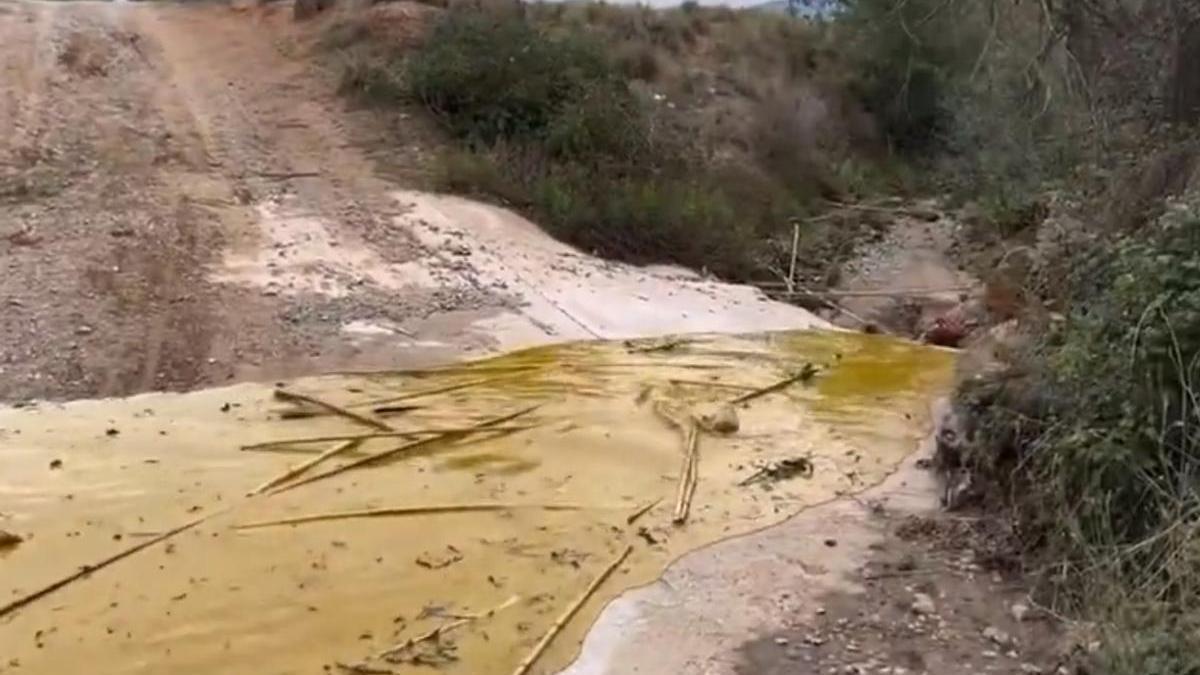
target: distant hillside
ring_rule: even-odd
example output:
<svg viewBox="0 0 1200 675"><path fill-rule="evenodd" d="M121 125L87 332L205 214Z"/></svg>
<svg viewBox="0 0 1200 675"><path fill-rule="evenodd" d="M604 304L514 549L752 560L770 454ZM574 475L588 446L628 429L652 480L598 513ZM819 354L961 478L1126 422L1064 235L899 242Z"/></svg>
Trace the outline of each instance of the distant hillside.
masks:
<svg viewBox="0 0 1200 675"><path fill-rule="evenodd" d="M838 4L838 0L797 0L796 7L797 15L808 17L825 15L834 11ZM759 4L750 5L744 9L772 13L789 13L790 0L770 0Z"/></svg>

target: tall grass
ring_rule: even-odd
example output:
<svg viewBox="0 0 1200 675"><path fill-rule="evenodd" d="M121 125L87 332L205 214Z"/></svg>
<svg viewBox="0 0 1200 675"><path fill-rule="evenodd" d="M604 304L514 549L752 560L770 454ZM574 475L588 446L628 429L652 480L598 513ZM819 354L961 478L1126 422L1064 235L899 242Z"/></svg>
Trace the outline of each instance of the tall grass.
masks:
<svg viewBox="0 0 1200 675"><path fill-rule="evenodd" d="M1177 213L1135 238L1109 241L1078 258L1069 295L1072 309L1065 323L1016 360L1021 369L1000 379L968 381L959 396L974 422L970 459L978 474L990 479L1008 504L1045 596L1064 611L1100 620L1103 647L1094 659L1101 671L1123 675L1200 673L1200 447L1200 213Z"/></svg>

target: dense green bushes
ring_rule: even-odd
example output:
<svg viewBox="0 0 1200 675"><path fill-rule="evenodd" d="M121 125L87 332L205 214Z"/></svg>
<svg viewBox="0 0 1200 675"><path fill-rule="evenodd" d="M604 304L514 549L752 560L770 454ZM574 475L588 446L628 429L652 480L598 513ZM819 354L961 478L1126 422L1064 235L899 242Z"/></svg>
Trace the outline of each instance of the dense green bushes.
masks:
<svg viewBox="0 0 1200 675"><path fill-rule="evenodd" d="M454 11L438 22L422 49L415 52L407 65L407 82L411 93L436 114L453 134L471 144L487 148L500 140L553 143L556 150L569 153L593 150L618 155L632 152L628 129L639 112L631 94L601 46L583 36L555 37L544 35L519 16L479 11ZM597 121L603 117L619 131L610 133Z"/></svg>
<svg viewBox="0 0 1200 675"><path fill-rule="evenodd" d="M842 20L841 34L847 37L849 58L853 61L851 83L894 148L903 153L920 153L938 150L956 122L951 99L970 71L985 39L977 29L982 4L937 0L911 0L899 3L894 0L850 0Z"/></svg>
<svg viewBox="0 0 1200 675"><path fill-rule="evenodd" d="M846 13L836 24L839 37L848 47L848 84L874 118L892 150L922 168L930 187L954 197L957 203L976 202L989 227L1002 231L1025 225L1025 216L1053 183L1070 175L1084 144L1098 140L1076 72L1060 46L1065 32L1039 3L986 3L967 0L845 0Z"/></svg>
<svg viewBox="0 0 1200 675"><path fill-rule="evenodd" d="M472 9L446 12L425 43L400 65L410 95L421 102L463 146L442 164L444 184L451 189L489 195L529 211L553 234L583 248L635 262L676 262L738 279L753 275L765 235L784 226L801 208L802 186L791 187L758 168L713 161L671 122L653 100L634 91L630 66L589 31L557 24L553 30L540 27L520 12Z"/></svg>
<svg viewBox="0 0 1200 675"><path fill-rule="evenodd" d="M967 0L843 0L844 10L819 23L760 13L692 7L666 11L592 3L519 4L474 2L442 12L420 45L368 53L350 48L344 88L364 99L389 106L418 103L458 144L441 162L443 186L502 200L529 213L556 236L602 254L641 262L672 261L734 277L759 276L767 264L781 265L779 248L763 240L824 207L822 200L856 200L911 189L912 166L921 168L925 186L976 202L994 230L1023 228L1029 213L1040 213L1039 195L1048 177L1064 175L1073 136L1065 131L1063 83L1052 63L1043 63L1049 31L1036 3L978 3ZM340 49L362 32L342 28L325 41ZM846 232L838 257L848 256L858 235ZM698 257L711 249L724 252L714 260Z"/></svg>
<svg viewBox="0 0 1200 675"><path fill-rule="evenodd" d="M593 3L530 5L465 3L440 14L420 44L399 49L376 41L371 49L345 45L356 33L347 26L331 33L325 44L346 54L342 89L362 100L391 108L419 104L454 142L438 161L442 188L494 198L525 212L555 236L588 250L635 262L675 262L730 278L760 277L787 264L791 223L824 209L823 200L857 200L896 186L905 172L893 156L881 156L869 119L843 87L839 51L824 43L826 28L781 16L692 6L667 11ZM801 235L801 264L824 270L851 254L862 228L822 225Z"/></svg>
<svg viewBox="0 0 1200 675"><path fill-rule="evenodd" d="M1060 328L1044 334L1038 344L1018 359L1019 369L1001 379L970 380L959 394L975 427L969 457L979 474L996 483L1014 509L1015 523L1034 560L1045 561L1049 570L1041 578L1064 606L1107 621L1104 648L1098 657L1106 673L1200 673L1200 492L1200 215L1176 214L1135 236L1078 253L1068 297L1072 310Z"/></svg>
<svg viewBox="0 0 1200 675"><path fill-rule="evenodd" d="M1052 490L1046 497L1070 513L1067 522L1076 528L1064 545L1089 547L1136 542L1159 530L1168 514L1184 503L1186 512L1200 505L1200 411L1191 389L1200 354L1200 221L1190 219L1167 226L1153 236L1108 243L1078 264L1070 300L1073 310L1062 328L1047 337L1030 368L1039 374L1038 399L1043 407L1033 419L1041 419L1045 429L1022 457L1029 471L1039 472L1038 487ZM1035 508L1034 513L1055 517L1045 528L1063 534L1057 513Z"/></svg>
<svg viewBox="0 0 1200 675"><path fill-rule="evenodd" d="M859 39L850 52L859 62L852 84L892 145L904 152L931 147L940 132L948 126L948 112L944 102L946 86L941 64L932 64L920 57L923 50L920 44L898 29L905 17L891 13L890 3L869 0L853 4L847 33Z"/></svg>

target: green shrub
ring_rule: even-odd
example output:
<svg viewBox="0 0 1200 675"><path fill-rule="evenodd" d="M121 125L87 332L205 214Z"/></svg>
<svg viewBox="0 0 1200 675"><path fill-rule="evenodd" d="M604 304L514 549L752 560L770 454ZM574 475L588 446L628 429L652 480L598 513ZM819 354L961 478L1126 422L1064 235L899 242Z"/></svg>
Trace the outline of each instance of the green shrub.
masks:
<svg viewBox="0 0 1200 675"><path fill-rule="evenodd" d="M1044 18L1035 5L932 0L848 0L846 13L836 22L835 38L850 54L849 84L873 115L892 147L904 154L929 156L941 152L967 161L984 152L980 167L961 161L947 173L958 174L964 166L974 170L966 180L1024 177L1029 184L1045 178L1037 169L1040 142L1064 131L1055 119L1071 105L1062 91L1064 80L1047 59L1047 51L1054 43L1046 41ZM1049 157L1059 148L1046 148Z"/></svg>
<svg viewBox="0 0 1200 675"><path fill-rule="evenodd" d="M436 167L439 184L447 190L490 196L527 212L557 237L603 255L640 262L674 262L736 278L762 277L763 264L779 265L776 235L823 198L840 198L886 184L892 172L874 172L866 152L855 162L856 142L875 143L855 103L814 77L819 58L832 62L839 52L817 48L823 27L783 17L692 6L664 11L599 3L519 6L463 1L439 16L420 44L406 52L368 36L369 49L359 49L359 29L338 26L326 40L346 58L343 89L369 103L393 107L416 104L426 109L453 142ZM776 90L808 97L770 113ZM854 250L846 236L830 252L841 260Z"/></svg>
<svg viewBox="0 0 1200 675"><path fill-rule="evenodd" d="M631 79L638 79L649 82L654 80L660 73L662 67L655 49L651 44L630 44L624 46L618 54L618 62L624 74Z"/></svg>
<svg viewBox="0 0 1200 675"><path fill-rule="evenodd" d="M689 145L687 136L665 123L629 87L631 76L653 77L658 66L651 41L636 43L643 49L632 64L614 59L595 35L566 25L543 31L523 16L477 11L450 11L433 30L424 46L410 57L404 69L409 95L422 102L463 146L442 160L442 185L455 191L488 194L529 210L554 236L586 249L640 263L674 262L734 277L751 276L764 232L786 223L797 207L793 193L775 179L747 170L709 163ZM611 9L590 4L584 9L614 26L633 19L657 42L687 41L695 18L683 11L661 16L651 10Z"/></svg>
<svg viewBox="0 0 1200 675"><path fill-rule="evenodd" d="M538 180L535 191L538 210L545 214L551 232L587 248L603 251L621 251L624 258L637 262L671 261L707 267L717 273L732 277L746 277L753 269L752 247L755 237L743 210L722 187L700 180L660 177L608 178L570 167Z"/></svg>
<svg viewBox="0 0 1200 675"><path fill-rule="evenodd" d="M558 159L579 163L589 163L600 167L619 170L651 150L648 134L640 105L630 97L613 96L611 91L600 90L583 91L580 96L563 106L544 131L544 147L549 154Z"/></svg>
<svg viewBox="0 0 1200 675"><path fill-rule="evenodd" d="M439 159L437 181L440 188L450 192L462 194L474 194L495 197L509 204L521 206L527 205L529 199L524 189L512 180L491 156L466 150L452 150L444 153Z"/></svg>
<svg viewBox="0 0 1200 675"><path fill-rule="evenodd" d="M1200 630L1195 615L1182 615L1161 605L1149 610L1125 611L1119 616L1110 618L1108 631L1103 634L1102 648L1096 656L1096 670L1104 675L1200 675Z"/></svg>
<svg viewBox="0 0 1200 675"><path fill-rule="evenodd" d="M989 415L1025 417L1023 427L1035 435L999 443L989 436L990 448L1014 445L1022 463L1022 477L1032 480L1053 510L1034 507L1029 514L1054 519L1035 531L1056 529L1059 517L1067 513L1071 529L1060 543L1073 555L1092 554L1099 548L1129 545L1162 529L1165 517L1200 507L1200 408L1191 393L1200 360L1200 219L1189 219L1165 225L1151 237L1110 242L1086 255L1075 272L1070 302L1074 309L1063 327L1027 356L1028 371L1036 374L1037 399L997 401L995 391L978 402L992 405ZM1133 556L1130 573L1146 573L1148 557ZM1012 430L1014 419L992 428ZM1154 546L1140 549L1153 558Z"/></svg>
<svg viewBox="0 0 1200 675"><path fill-rule="evenodd" d="M365 47L352 47L337 52L341 68L340 92L361 101L376 105L387 105L399 102L408 95L398 67L392 60L380 57Z"/></svg>
<svg viewBox="0 0 1200 675"><path fill-rule="evenodd" d="M449 13L433 30L424 47L411 56L407 69L409 91L440 118L454 135L473 144L487 146L499 140L541 140L564 110L587 99L595 102L610 96L617 107L630 108L632 96L602 47L581 33L559 38L542 33L520 17L481 11L458 10Z"/></svg>
<svg viewBox="0 0 1200 675"><path fill-rule="evenodd" d="M974 202L981 210L975 239L997 241L1040 223L1046 193L1060 187L1084 158L1084 148L1097 142L1096 117L1090 109L1086 87L1079 88L1077 69L1057 51L1058 40L1070 29L1052 12L1037 3L986 3L951 0L848 0L845 15L833 23L832 39L849 53L845 85L872 115L878 129L896 155L923 171L926 188L950 195L956 203Z"/></svg>
<svg viewBox="0 0 1200 675"><path fill-rule="evenodd" d="M1102 673L1200 673L1195 630L1200 623L1200 382L1200 216L1184 212L1130 238L1104 242L1086 253L1078 252L1072 277L1067 320L1017 359L1020 369L1002 379L971 380L959 391L959 400L973 421L969 459L979 475L988 478L1013 507L1017 529L1033 557L1055 573L1041 577L1065 606L1106 621L1110 634L1098 659L1106 664Z"/></svg>
<svg viewBox="0 0 1200 675"><path fill-rule="evenodd" d="M339 20L324 31L317 44L319 49L328 50L345 49L361 43L370 37L370 29L366 22L361 20Z"/></svg>
<svg viewBox="0 0 1200 675"><path fill-rule="evenodd" d="M693 15L682 11L665 11L654 13L648 16L647 26L651 42L664 48L674 54L682 53L685 47L694 45L698 37L696 29L697 23Z"/></svg>
<svg viewBox="0 0 1200 675"><path fill-rule="evenodd" d="M925 152L935 149L939 138L949 130L953 117L946 103L956 77L968 67L970 58L963 47L974 43L969 21L963 22L965 7L974 4L936 0L912 0L897 3L893 0L856 0L850 2L842 25L854 63L852 83L861 99L893 146L903 152Z"/></svg>

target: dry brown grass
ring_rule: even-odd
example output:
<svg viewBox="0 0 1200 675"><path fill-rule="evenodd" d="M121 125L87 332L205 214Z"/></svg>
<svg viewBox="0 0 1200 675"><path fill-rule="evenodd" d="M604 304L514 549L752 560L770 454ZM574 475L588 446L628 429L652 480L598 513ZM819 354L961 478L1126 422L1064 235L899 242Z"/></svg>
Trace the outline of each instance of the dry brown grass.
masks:
<svg viewBox="0 0 1200 675"><path fill-rule="evenodd" d="M537 25L550 32L578 30L598 36L611 49L622 69L659 108L661 124L689 140L695 153L715 161L758 166L805 193L828 197L863 192L863 173L845 169L864 165L850 155L869 156L877 140L873 123L846 93L845 78L824 26L765 13L691 6L662 10L595 3L530 5L525 12Z"/></svg>
<svg viewBox="0 0 1200 675"><path fill-rule="evenodd" d="M582 29L599 35L620 52L639 54L652 53L659 58L670 58L678 67L661 70L652 81L665 90L677 92L681 89L677 81L691 71L711 73L714 79L799 80L812 76L818 46L824 38L819 27L780 16L718 8L693 7L659 10L594 3L531 5L526 9L533 20L550 30L569 28ZM752 79L744 76L749 72L755 73Z"/></svg>
<svg viewBox="0 0 1200 675"><path fill-rule="evenodd" d="M617 60L628 77L647 82L655 82L661 74L663 69L662 59L654 45L646 44L628 43L617 48Z"/></svg>
<svg viewBox="0 0 1200 675"><path fill-rule="evenodd" d="M578 244L643 262L667 259L737 277L763 276L761 265L778 263L776 247L767 243L778 231L790 234L792 221L824 210L824 199L853 199L884 185L875 179L872 126L847 93L824 27L780 16L691 6L667 10L596 3L515 4L505 0L451 0L447 11L407 2L375 6L346 17L327 16L330 27L323 42L344 63L344 89L363 101L394 109L422 101L436 120L464 145L444 148L434 172L443 188L493 198L530 211L551 231ZM461 59L437 46L456 42L453 34L432 39L426 27L467 15L493 22L492 32L478 39L492 41L496 30L514 21L529 26L528 45L544 41L560 46L563 57L598 45L600 61L619 82L639 120L638 145L656 149L632 162L594 153L596 143L612 136L612 124L594 125L601 101L588 99L573 103L554 130L554 147L531 153L529 140L480 135L476 119L450 129L446 106L413 93L422 89L413 82L475 77L448 67ZM858 229L848 229L831 250L839 260L852 254ZM528 94L542 69L532 66L516 78ZM497 77L465 87L472 106ZM390 25L375 14L394 5L399 20ZM425 62L428 79L414 78L412 64ZM511 88L495 88L496 101L512 101ZM488 46L492 67L504 45ZM539 106L532 103L516 110L517 120ZM432 14L408 17L414 7ZM511 58L528 60L529 49ZM467 39L453 49L470 49Z"/></svg>

